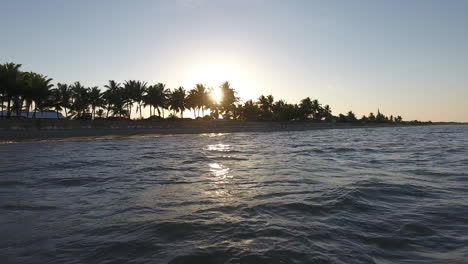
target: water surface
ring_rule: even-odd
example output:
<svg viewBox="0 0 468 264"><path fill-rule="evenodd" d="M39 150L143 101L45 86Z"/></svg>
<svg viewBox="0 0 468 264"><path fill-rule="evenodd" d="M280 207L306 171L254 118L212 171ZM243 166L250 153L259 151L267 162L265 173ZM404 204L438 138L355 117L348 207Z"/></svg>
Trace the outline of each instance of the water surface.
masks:
<svg viewBox="0 0 468 264"><path fill-rule="evenodd" d="M2 263L292 263L468 263L468 126L426 126L414 127L302 131L296 132L252 133L158 136L0 145L0 258Z"/></svg>

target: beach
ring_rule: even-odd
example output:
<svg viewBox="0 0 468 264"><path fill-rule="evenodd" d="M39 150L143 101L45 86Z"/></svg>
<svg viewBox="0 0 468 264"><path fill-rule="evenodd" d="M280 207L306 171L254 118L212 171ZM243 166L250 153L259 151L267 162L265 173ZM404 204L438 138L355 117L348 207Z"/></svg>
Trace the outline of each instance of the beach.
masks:
<svg viewBox="0 0 468 264"><path fill-rule="evenodd" d="M376 128L381 127L410 126L415 124L406 123L394 124L379 124L375 123L367 124L334 123L326 122L252 122L228 120L214 120L210 121L198 120L96 120L90 121L68 120L0 120L0 142L11 142L50 140L57 140L71 138L108 137L120 137L136 135L173 134L192 134L215 133L254 132L297 131L324 129Z"/></svg>

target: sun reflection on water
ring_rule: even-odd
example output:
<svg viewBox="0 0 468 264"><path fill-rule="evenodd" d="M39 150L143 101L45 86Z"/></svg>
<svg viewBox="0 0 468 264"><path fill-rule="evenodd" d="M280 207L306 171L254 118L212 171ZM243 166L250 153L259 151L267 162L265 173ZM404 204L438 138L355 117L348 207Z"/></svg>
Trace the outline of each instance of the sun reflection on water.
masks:
<svg viewBox="0 0 468 264"><path fill-rule="evenodd" d="M230 145L224 144L215 144L211 145L208 145L206 148L206 150L210 151L214 151L225 152L230 151Z"/></svg>
<svg viewBox="0 0 468 264"><path fill-rule="evenodd" d="M232 177L232 175L229 175L229 173L230 169L226 167L219 163L209 163L210 171L216 178L223 179L233 178Z"/></svg>

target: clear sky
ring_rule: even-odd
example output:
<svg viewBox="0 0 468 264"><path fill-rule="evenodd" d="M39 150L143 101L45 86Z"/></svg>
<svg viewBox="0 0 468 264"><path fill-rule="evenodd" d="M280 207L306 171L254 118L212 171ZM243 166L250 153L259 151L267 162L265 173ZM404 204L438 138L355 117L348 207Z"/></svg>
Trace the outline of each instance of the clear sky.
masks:
<svg viewBox="0 0 468 264"><path fill-rule="evenodd" d="M254 99L263 94L273 94L275 98L294 103L307 96L331 105L334 114L352 110L360 116L379 109L385 114L401 114L405 120L414 119L440 121L468 121L468 1L462 0L385 0L300 1L264 0L160 0L82 0L78 1L50 0L0 0L0 62L10 61L23 64L23 70L39 72L54 78L55 82L71 83L77 80L88 86L103 86L110 78L119 81L134 79L144 80L150 83L162 82L171 88L182 86L190 90L197 82L217 87L224 80L229 80L242 99Z"/></svg>

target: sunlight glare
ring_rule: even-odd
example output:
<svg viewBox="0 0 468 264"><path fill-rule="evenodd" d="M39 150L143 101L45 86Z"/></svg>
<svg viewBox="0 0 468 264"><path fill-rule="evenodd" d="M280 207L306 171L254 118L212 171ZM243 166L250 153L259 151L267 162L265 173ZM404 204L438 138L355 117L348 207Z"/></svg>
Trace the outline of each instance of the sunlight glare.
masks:
<svg viewBox="0 0 468 264"><path fill-rule="evenodd" d="M216 89L215 87L211 93L211 97L214 102L219 104L221 102L222 98L222 92L220 88L218 87L216 87Z"/></svg>
<svg viewBox="0 0 468 264"><path fill-rule="evenodd" d="M195 84L200 83L204 84L208 88L214 88L214 93L210 96L215 102L219 102L222 98L222 94L219 87L223 82L228 81L235 88L238 93L238 96L248 98L255 97L256 95L253 85L248 73L242 70L242 68L232 63L228 64L214 62L207 65L198 65L190 69L187 73L184 83L187 87L193 87Z"/></svg>

